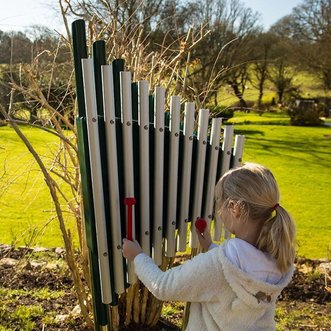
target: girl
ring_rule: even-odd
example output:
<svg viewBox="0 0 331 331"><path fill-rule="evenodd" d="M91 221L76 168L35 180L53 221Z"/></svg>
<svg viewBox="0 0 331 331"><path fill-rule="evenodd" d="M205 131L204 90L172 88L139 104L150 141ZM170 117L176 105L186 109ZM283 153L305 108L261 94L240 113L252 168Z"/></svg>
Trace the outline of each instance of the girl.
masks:
<svg viewBox="0 0 331 331"><path fill-rule="evenodd" d="M123 256L130 260L134 260L135 270L138 277L153 294L161 300L191 301L191 306L187 331L212 331L275 330L274 316L276 299L282 290L292 278L295 253L295 225L289 214L279 203L279 192L275 179L269 170L258 164L247 163L243 166L229 171L217 182L215 194L215 213L217 222L221 218L225 226L235 237L218 246L212 243L209 229L198 235L200 244L203 249L208 249L207 253L202 253L182 265L163 272L154 263L152 259L144 254L137 242L123 240Z"/></svg>

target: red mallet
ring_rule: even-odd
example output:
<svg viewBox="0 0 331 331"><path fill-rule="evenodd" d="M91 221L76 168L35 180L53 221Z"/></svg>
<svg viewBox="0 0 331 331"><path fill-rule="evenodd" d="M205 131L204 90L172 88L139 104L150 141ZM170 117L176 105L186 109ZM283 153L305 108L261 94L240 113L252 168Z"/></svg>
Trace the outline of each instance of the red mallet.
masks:
<svg viewBox="0 0 331 331"><path fill-rule="evenodd" d="M198 218L195 222L195 226L201 235L203 236L203 234L207 226L207 222L203 219L202 218Z"/></svg>
<svg viewBox="0 0 331 331"><path fill-rule="evenodd" d="M127 207L128 209L127 218L128 216L127 225L127 239L132 241L133 240L132 229L132 207L135 203L136 205L136 199L133 197L128 197L124 199L124 203Z"/></svg>

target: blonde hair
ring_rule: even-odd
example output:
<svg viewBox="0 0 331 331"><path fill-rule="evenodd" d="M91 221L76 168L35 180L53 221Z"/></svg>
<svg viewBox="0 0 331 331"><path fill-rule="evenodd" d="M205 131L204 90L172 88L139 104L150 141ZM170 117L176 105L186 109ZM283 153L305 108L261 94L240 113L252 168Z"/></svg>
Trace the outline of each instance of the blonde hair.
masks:
<svg viewBox="0 0 331 331"><path fill-rule="evenodd" d="M216 216L230 199L239 203L241 210L241 217L246 217L251 221L260 223L261 229L256 245L257 248L267 253L275 259L278 267L281 272L287 272L294 261L295 255L295 236L296 232L294 222L289 213L283 207L279 205L279 191L278 186L274 177L270 170L261 165L252 163L247 163L242 166L231 170L224 174L217 184L215 189L216 209Z"/></svg>

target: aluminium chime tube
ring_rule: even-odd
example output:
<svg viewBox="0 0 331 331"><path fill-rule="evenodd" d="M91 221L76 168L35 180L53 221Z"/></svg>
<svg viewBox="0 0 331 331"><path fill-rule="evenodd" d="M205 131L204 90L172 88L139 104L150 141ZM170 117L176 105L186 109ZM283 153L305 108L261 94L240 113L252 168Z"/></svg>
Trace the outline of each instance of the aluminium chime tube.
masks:
<svg viewBox="0 0 331 331"><path fill-rule="evenodd" d="M196 164L196 168L194 184L194 192L193 207L191 225L190 248L198 248L198 239L194 224L197 218L201 217L202 206L202 202L204 179L205 166L207 143L208 129L209 113L209 109L200 109L199 113L198 130L198 135L196 159L194 161Z"/></svg>
<svg viewBox="0 0 331 331"><path fill-rule="evenodd" d="M177 250L181 252L186 251L189 210L190 191L191 181L192 160L193 138L194 121L195 107L193 102L185 102L184 121L184 137L183 150L182 175L180 179L180 197L179 226L177 246Z"/></svg>
<svg viewBox="0 0 331 331"><path fill-rule="evenodd" d="M123 260L121 247L122 247L121 221L120 210L119 184L118 179L118 167L117 152L116 131L115 110L114 99L113 76L112 65L101 65L102 75L103 98L104 112L104 116L106 136L107 155L108 175L108 179L110 198L110 202L112 245L114 277L115 285L115 291L118 295L125 291L124 281Z"/></svg>
<svg viewBox="0 0 331 331"><path fill-rule="evenodd" d="M106 219L104 205L103 184L102 179L101 160L99 138L98 130L97 111L94 77L93 60L91 59L82 59L82 63L86 112L88 136L88 142L90 153L90 160L92 181L93 199L95 213L97 240L97 245L99 260L100 279L102 302L109 305L112 301L111 286L111 279L109 265L109 256L107 240Z"/></svg>
<svg viewBox="0 0 331 331"><path fill-rule="evenodd" d="M139 126L140 166L139 168L142 185L140 185L140 220L141 232L140 243L144 253L150 256L150 181L150 177L149 134L149 86L148 81L138 81L138 122Z"/></svg>
<svg viewBox="0 0 331 331"><path fill-rule="evenodd" d="M231 159L232 149L233 134L234 130L233 125L226 125L224 128L224 135L222 147L222 151L221 170L220 177L224 175L230 168L230 163ZM214 240L219 241L221 236L223 224L219 222L215 221L214 234ZM228 231L227 232L226 230L224 235L227 239L230 235Z"/></svg>
<svg viewBox="0 0 331 331"><path fill-rule="evenodd" d="M217 166L219 154L220 140L222 120L221 118L213 118L212 123L210 139L210 155L209 166L206 170L208 175L206 193L207 196L205 206L203 206L203 213L202 217L206 220L209 226L213 216L214 198L215 186L217 178L216 179L217 171Z"/></svg>
<svg viewBox="0 0 331 331"><path fill-rule="evenodd" d="M121 101L121 116L123 139L124 161L124 191L125 197L134 197L134 181L133 158L133 148L132 125L132 106L131 83L131 72L125 71L120 73ZM131 284L135 283L137 281L137 277L134 272L133 262L128 262L128 283ZM134 217L136 213L132 212L132 229L133 239L135 239L135 222ZM125 221L127 222L128 214L128 209L126 209L126 217ZM127 227L127 234L129 229Z"/></svg>
<svg viewBox="0 0 331 331"><path fill-rule="evenodd" d="M168 177L169 182L168 195L167 216L166 225L166 246L165 250L168 257L175 257L176 240L175 236L176 232L176 222L177 200L178 171L179 153L180 113L180 96L172 96L170 102L170 122L169 129L170 133L169 156L169 165L168 163L169 173Z"/></svg>
<svg viewBox="0 0 331 331"><path fill-rule="evenodd" d="M234 159L233 158L233 163L232 167L237 167L241 165L242 163L242 158L244 146L244 136L242 135L236 135L235 138L233 155Z"/></svg>
<svg viewBox="0 0 331 331"><path fill-rule="evenodd" d="M152 255L155 262L158 266L162 264L162 243L163 221L163 203L164 175L163 177L164 169L164 120L165 98L165 89L162 87L156 87L155 90L154 123L155 136L154 151L154 193L153 202L154 206L153 211L153 222L154 220L153 232Z"/></svg>

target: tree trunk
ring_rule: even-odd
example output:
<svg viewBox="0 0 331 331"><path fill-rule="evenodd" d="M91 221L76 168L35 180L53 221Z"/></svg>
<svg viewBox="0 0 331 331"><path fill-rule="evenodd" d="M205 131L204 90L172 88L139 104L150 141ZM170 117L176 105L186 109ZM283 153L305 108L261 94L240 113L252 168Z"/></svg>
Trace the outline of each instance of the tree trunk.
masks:
<svg viewBox="0 0 331 331"><path fill-rule="evenodd" d="M278 92L278 103L280 103L281 104L283 100L284 92L284 90L283 89L279 89Z"/></svg>
<svg viewBox="0 0 331 331"><path fill-rule="evenodd" d="M3 111L4 112L5 112L5 108L4 110L2 105L0 105L0 108L2 111L0 111L0 120L5 120L6 119L2 112Z"/></svg>
<svg viewBox="0 0 331 331"><path fill-rule="evenodd" d="M262 100L264 92L264 79L261 78L259 85L259 89L258 104L258 108L261 109L262 104Z"/></svg>
<svg viewBox="0 0 331 331"><path fill-rule="evenodd" d="M232 81L231 86L233 89L236 96L239 100L239 104L240 108L247 108L247 104L243 97L243 93L241 92L237 83Z"/></svg>

